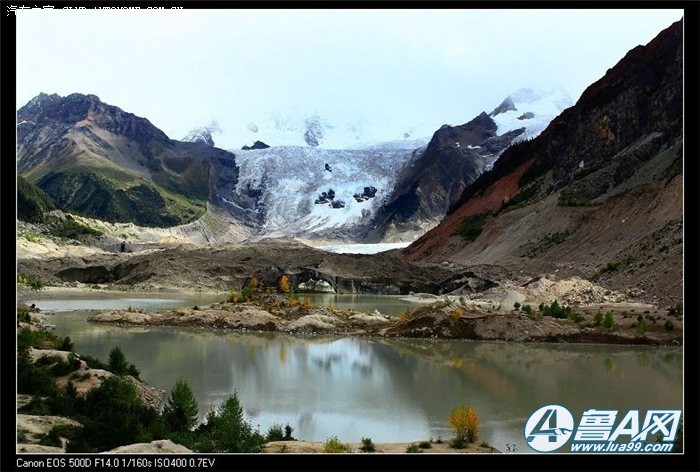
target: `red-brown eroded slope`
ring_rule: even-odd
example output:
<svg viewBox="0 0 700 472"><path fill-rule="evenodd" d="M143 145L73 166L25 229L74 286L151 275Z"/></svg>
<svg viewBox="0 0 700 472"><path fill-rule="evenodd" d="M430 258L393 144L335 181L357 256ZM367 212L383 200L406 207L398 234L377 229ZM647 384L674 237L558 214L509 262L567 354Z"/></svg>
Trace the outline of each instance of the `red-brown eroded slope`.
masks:
<svg viewBox="0 0 700 472"><path fill-rule="evenodd" d="M427 233L402 252L404 259L412 261L429 258L435 250L446 244L448 240L454 233L465 216L473 215L496 210L501 207L504 201L511 198L520 190L518 184L519 180L535 159L530 159L519 166L511 173L501 178L494 184L446 217L442 223Z"/></svg>

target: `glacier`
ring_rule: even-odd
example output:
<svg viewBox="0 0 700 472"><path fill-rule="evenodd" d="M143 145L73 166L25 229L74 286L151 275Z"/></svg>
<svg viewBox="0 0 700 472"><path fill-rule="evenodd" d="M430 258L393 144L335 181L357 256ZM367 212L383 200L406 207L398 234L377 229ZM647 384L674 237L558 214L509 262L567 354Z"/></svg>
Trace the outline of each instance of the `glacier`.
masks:
<svg viewBox="0 0 700 472"><path fill-rule="evenodd" d="M413 150L407 149L392 149L334 150L297 146L277 146L265 149L237 151L236 160L239 167L239 178L234 192L242 193L251 191L261 193L257 205L264 216L259 232L267 237L280 237L290 235L311 235L335 230L350 229L360 224L368 223L385 198L392 192L401 169L411 160ZM335 192L334 202L342 201L345 205L341 208L333 208L331 203L314 203L322 192ZM353 195L363 192L364 187L373 187L377 190L374 197L358 202ZM326 163L331 168L330 172L325 169ZM221 197L231 199L229 195Z"/></svg>

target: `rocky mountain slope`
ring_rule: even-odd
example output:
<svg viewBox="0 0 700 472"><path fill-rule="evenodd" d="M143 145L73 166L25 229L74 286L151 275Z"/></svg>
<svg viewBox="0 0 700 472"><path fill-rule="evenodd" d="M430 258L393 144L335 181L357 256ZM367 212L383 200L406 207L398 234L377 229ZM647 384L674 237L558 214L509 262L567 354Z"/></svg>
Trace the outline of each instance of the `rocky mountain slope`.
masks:
<svg viewBox="0 0 700 472"><path fill-rule="evenodd" d="M403 251L402 256L408 260L449 261L458 264L499 264L525 276L550 272L578 274L613 288L628 290L630 295L657 303L676 304L682 298L683 184L683 49L682 24L679 20L646 45L634 48L600 80L588 87L574 107L565 110L536 139L515 144L501 156L491 171L483 174L467 188L442 223Z"/></svg>
<svg viewBox="0 0 700 472"><path fill-rule="evenodd" d="M102 102L94 95L73 94L66 97L40 94L17 111L17 173L37 185L50 196L59 209L114 222L132 222L145 226L172 226L196 220L205 212L208 201L219 205L240 221L250 221L250 202L246 196L235 196L233 205L218 198L219 194L231 192L237 181L238 173L234 155L201 142L188 143L172 140L147 120Z"/></svg>
<svg viewBox="0 0 700 472"><path fill-rule="evenodd" d="M457 126L444 125L436 131L425 149L416 152L410 164L404 168L393 191L379 210L366 237L370 241L393 240L410 241L434 226L443 218L449 207L457 201L466 187L486 170L490 169L505 149L513 143L535 137L565 108L571 105L571 100L566 93L559 89L544 91L522 89L510 95L488 115L484 112L465 124Z"/></svg>

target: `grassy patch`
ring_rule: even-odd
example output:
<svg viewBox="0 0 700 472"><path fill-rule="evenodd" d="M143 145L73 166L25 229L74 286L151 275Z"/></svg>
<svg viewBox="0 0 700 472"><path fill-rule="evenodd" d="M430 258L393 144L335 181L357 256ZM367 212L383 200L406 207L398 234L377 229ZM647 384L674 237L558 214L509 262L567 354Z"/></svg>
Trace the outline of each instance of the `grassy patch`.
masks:
<svg viewBox="0 0 700 472"><path fill-rule="evenodd" d="M68 214L65 219L63 219L56 217L48 217L47 221L49 224L48 229L48 233L53 236L66 239L77 239L81 236L89 235L94 236L100 236L104 233L98 230L77 221Z"/></svg>
<svg viewBox="0 0 700 472"><path fill-rule="evenodd" d="M44 287L44 283L38 278L29 277L22 274L17 274L17 282L21 284L26 285L35 290L40 290Z"/></svg>
<svg viewBox="0 0 700 472"><path fill-rule="evenodd" d="M37 223L43 221L45 213L56 208L54 203L48 195L37 186L21 176L17 176L17 217L19 220Z"/></svg>
<svg viewBox="0 0 700 472"><path fill-rule="evenodd" d="M406 453L421 453L423 452L421 448L416 444L410 444L406 449Z"/></svg>
<svg viewBox="0 0 700 472"><path fill-rule="evenodd" d="M375 452L376 450L375 446L371 438L367 437L363 437L361 438L362 446L360 446L360 450L367 453L371 452Z"/></svg>
<svg viewBox="0 0 700 472"><path fill-rule="evenodd" d="M118 169L105 166L76 165L70 169L47 173L38 180L38 184L53 200L58 208L78 214L111 222L131 222L143 226L167 227L190 222L202 216L206 210L204 202L189 199L151 183L146 182Z"/></svg>
<svg viewBox="0 0 700 472"><path fill-rule="evenodd" d="M337 436L332 436L325 441L323 451L325 453L349 453L350 449L349 445L340 442Z"/></svg>
<svg viewBox="0 0 700 472"><path fill-rule="evenodd" d="M560 206L568 206L572 207L579 206L591 206L596 204L592 200L592 199L584 197L572 195L560 195L557 204Z"/></svg>
<svg viewBox="0 0 700 472"><path fill-rule="evenodd" d="M532 183L521 189L519 193L512 197L505 205L501 207L500 212L507 212L522 208L534 202L535 196L536 198L541 189L541 182L532 182Z"/></svg>
<svg viewBox="0 0 700 472"><path fill-rule="evenodd" d="M69 338L61 338L50 332L43 330L33 331L27 327L23 327L19 332L17 336L17 343L18 347L31 347L39 349L69 350L64 348L73 346Z"/></svg>
<svg viewBox="0 0 700 472"><path fill-rule="evenodd" d="M564 242L571 233L567 230L559 232L553 232L548 234L543 237L527 250L527 257L533 258L553 247Z"/></svg>
<svg viewBox="0 0 700 472"><path fill-rule="evenodd" d="M454 233L454 235L460 235L465 241L470 242L474 241L481 233L486 222L489 216L489 213L478 213L480 214L471 215L464 217L460 225Z"/></svg>

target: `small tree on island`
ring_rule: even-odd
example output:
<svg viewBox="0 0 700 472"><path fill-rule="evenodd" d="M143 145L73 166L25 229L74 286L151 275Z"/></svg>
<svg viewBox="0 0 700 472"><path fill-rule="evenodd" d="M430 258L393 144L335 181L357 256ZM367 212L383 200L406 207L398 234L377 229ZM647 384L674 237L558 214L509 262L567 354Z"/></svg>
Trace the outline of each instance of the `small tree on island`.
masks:
<svg viewBox="0 0 700 472"><path fill-rule="evenodd" d="M163 417L171 431L182 432L190 431L197 423L198 419L198 405L191 389L186 381L181 378L178 378L163 411Z"/></svg>

